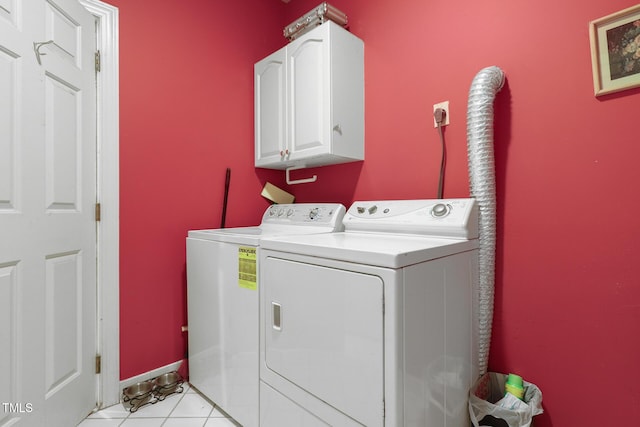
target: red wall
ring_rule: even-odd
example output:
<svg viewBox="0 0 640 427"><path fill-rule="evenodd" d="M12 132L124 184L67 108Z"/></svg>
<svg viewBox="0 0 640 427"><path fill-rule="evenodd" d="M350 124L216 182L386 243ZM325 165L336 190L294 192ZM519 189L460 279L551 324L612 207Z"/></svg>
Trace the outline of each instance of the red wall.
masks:
<svg viewBox="0 0 640 427"><path fill-rule="evenodd" d="M505 71L507 83L495 100L495 136L498 221L495 310L489 370L518 373L542 388L545 413L536 418L536 427L636 425L640 416L640 300L640 229L637 212L640 206L637 187L640 183L638 123L640 89L594 98L587 22L637 4L632 0L585 2L579 0L522 2L456 0L390 2L359 0L334 0L329 3L349 14L351 30L365 41L366 159L361 165L346 165L315 169L319 181L292 189L300 202L331 198L336 193L345 204L353 199L424 198L436 197L440 156L438 133L432 128L432 104L449 99L451 124L446 130L448 157L445 197L469 196L466 143L466 110L469 88L475 74L485 66L497 65ZM316 0L294 0L286 10L288 22L315 6Z"/></svg>
<svg viewBox="0 0 640 427"><path fill-rule="evenodd" d="M280 185L280 174L265 170L256 171L253 166L253 63L280 47L283 38L278 30L285 6L280 2L239 2L196 0L166 0L152 2L109 0L119 8L120 30L120 225L120 314L121 378L125 379L182 359L187 349L186 334L181 332L181 326L187 324L186 303L185 237L188 229L215 228L220 225L226 167L231 168L231 185L226 220L227 226L254 225L269 204L259 194L266 180Z"/></svg>
<svg viewBox="0 0 640 427"><path fill-rule="evenodd" d="M633 5L633 0L508 2L459 0L450 2L339 0L329 2L349 14L351 30L365 41L366 161L299 172L318 174L318 182L289 187L282 184L282 173L253 169L253 63L283 45L282 27L318 4L317 0L295 0L286 5L277 0L229 1L191 0L188 8L179 0L148 2L149 11L138 1L110 0L120 8L121 72L121 377L126 378L181 359L187 343L179 327L186 323L184 238L188 229L219 226L225 167L233 168L228 226L255 224L267 204L258 194L266 179L294 193L299 201L339 201L349 206L355 200L436 197L440 148L431 113L433 104L449 99L451 124L445 131L448 156L445 197L468 197L466 109L469 86L477 71L493 64L504 70L508 81L495 100L495 135L498 223L495 312L489 370L518 373L542 388L545 413L536 418L536 427L632 425L640 416L640 274L640 228L635 213L640 207L636 187L640 182L638 131L639 89L594 98L587 22Z"/></svg>

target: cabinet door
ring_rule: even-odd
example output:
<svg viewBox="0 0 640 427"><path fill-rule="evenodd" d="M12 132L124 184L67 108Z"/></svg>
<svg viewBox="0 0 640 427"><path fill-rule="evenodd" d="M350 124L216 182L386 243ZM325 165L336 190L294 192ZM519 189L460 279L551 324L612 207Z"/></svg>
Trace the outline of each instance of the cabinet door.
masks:
<svg viewBox="0 0 640 427"><path fill-rule="evenodd" d="M255 166L271 165L283 161L286 154L285 107L285 86L286 76L285 57L286 57L284 48L255 64L254 71L255 85L254 89L255 93Z"/></svg>
<svg viewBox="0 0 640 427"><path fill-rule="evenodd" d="M330 71L329 42L327 35L329 26L311 32L292 43L287 49L288 77L288 94L287 98L288 114L288 136L290 153L289 160L295 160L311 157L322 154L329 153L331 148L330 133L327 128L330 124Z"/></svg>

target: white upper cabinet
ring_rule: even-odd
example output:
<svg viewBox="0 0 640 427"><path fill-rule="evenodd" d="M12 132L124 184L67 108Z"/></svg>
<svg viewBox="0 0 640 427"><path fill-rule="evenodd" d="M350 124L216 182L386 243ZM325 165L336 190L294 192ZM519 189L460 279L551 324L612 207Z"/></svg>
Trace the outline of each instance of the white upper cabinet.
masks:
<svg viewBox="0 0 640 427"><path fill-rule="evenodd" d="M364 160L364 46L361 40L335 23L328 21L296 39L288 45L255 64L255 167L282 169L301 166L310 167Z"/></svg>

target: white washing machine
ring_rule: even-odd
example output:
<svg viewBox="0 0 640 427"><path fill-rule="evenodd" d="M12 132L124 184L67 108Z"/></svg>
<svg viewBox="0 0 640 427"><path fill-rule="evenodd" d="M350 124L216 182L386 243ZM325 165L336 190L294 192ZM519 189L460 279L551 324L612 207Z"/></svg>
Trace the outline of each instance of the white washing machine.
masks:
<svg viewBox="0 0 640 427"><path fill-rule="evenodd" d="M261 240L267 236L274 236L333 232L342 230L342 220L346 208L340 204L290 204L272 206L266 210L259 226L206 230L190 230L186 239L187 255L187 292L189 339L189 369L190 383L245 427L258 426L259 420L259 302L258 291L261 280L258 274L258 253Z"/></svg>
<svg viewBox="0 0 640 427"><path fill-rule="evenodd" d="M468 391L478 374L476 318L478 271L478 228L477 205L473 199L355 202L344 217L345 232L331 234L266 238L261 243L260 262L261 286L260 427L363 426L461 427L469 425Z"/></svg>

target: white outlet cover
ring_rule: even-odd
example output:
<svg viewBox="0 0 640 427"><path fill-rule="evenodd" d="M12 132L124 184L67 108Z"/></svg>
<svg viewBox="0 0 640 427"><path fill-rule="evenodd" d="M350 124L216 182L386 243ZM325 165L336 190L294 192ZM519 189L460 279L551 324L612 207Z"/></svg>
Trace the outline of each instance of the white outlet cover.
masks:
<svg viewBox="0 0 640 427"><path fill-rule="evenodd" d="M433 112L435 113L436 109L441 108L445 111L446 115L445 116L445 120L442 126L446 126L450 124L449 102L450 101L445 101L433 105ZM437 128L437 123L434 116L433 120L434 122L434 128Z"/></svg>

